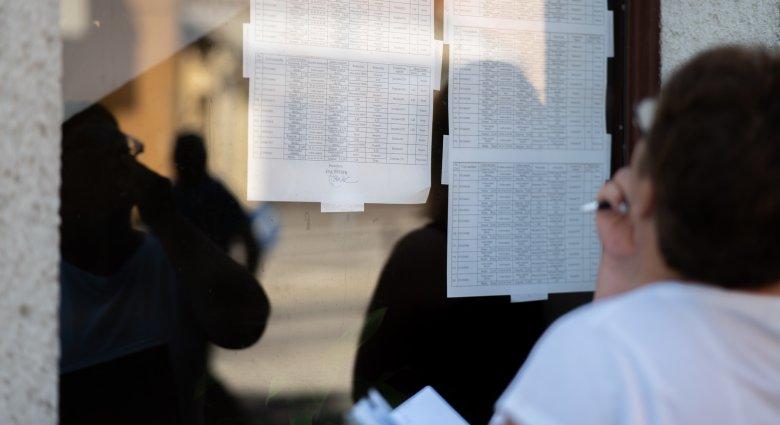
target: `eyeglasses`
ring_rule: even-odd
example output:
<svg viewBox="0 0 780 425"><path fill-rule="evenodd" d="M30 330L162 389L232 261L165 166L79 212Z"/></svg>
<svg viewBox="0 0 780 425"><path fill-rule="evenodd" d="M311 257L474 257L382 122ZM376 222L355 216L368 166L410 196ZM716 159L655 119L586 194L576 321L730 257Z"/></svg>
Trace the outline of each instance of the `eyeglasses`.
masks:
<svg viewBox="0 0 780 425"><path fill-rule="evenodd" d="M125 135L126 142L128 149L129 154L133 157L137 157L139 155L144 152L144 147L143 143L139 140L129 135Z"/></svg>
<svg viewBox="0 0 780 425"><path fill-rule="evenodd" d="M641 101L635 107L633 116L634 126L640 131L640 136L644 138L649 134L655 119L657 104L657 100L653 98L649 98Z"/></svg>

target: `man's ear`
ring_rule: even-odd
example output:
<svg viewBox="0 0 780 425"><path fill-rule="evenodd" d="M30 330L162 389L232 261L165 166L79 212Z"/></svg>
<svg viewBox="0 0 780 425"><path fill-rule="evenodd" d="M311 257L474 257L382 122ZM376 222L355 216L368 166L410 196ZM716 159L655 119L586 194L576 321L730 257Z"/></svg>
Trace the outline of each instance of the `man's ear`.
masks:
<svg viewBox="0 0 780 425"><path fill-rule="evenodd" d="M649 176L640 176L637 182L636 199L633 206L631 207L636 208L636 213L643 219L651 219L655 212L655 191L654 186Z"/></svg>

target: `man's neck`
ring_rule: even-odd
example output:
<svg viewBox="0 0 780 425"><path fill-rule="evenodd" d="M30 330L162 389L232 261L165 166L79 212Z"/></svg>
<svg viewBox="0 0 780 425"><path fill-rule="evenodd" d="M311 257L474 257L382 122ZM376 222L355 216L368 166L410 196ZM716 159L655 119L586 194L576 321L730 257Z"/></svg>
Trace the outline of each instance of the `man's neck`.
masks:
<svg viewBox="0 0 780 425"><path fill-rule="evenodd" d="M670 269L665 265L660 265L656 266L642 267L637 274L635 279L637 286L641 286L660 281L684 280L682 276Z"/></svg>
<svg viewBox="0 0 780 425"><path fill-rule="evenodd" d="M643 244L644 248L642 253L640 254L641 258L635 279L637 286L641 286L655 282L673 280L682 280L682 276L668 266L661 253L655 234L654 228L646 232L647 242Z"/></svg>

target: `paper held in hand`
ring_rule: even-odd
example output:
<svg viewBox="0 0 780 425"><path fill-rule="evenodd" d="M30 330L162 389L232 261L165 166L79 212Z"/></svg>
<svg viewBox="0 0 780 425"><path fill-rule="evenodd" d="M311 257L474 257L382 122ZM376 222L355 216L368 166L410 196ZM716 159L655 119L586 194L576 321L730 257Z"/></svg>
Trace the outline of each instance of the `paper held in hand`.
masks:
<svg viewBox="0 0 780 425"><path fill-rule="evenodd" d="M360 400L346 416L347 422L352 425L427 425L431 424L446 425L469 425L432 387L427 386L411 398L393 410L380 394L374 390L370 390L368 397Z"/></svg>

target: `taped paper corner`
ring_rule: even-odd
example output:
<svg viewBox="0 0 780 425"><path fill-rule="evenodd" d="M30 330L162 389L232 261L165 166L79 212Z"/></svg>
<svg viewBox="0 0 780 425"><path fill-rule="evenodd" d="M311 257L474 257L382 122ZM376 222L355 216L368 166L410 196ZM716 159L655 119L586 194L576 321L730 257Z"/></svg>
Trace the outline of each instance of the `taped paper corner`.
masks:
<svg viewBox="0 0 780 425"><path fill-rule="evenodd" d="M321 213L328 213L351 212L364 212L365 203L330 203L322 202L321 205Z"/></svg>

